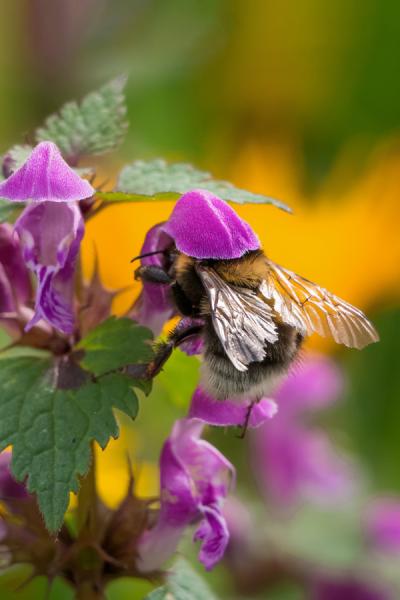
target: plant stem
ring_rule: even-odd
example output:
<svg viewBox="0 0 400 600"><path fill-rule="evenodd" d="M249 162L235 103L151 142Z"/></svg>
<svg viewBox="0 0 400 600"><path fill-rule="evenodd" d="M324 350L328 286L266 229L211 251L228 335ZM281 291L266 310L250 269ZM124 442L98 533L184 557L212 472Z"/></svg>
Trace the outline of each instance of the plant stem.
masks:
<svg viewBox="0 0 400 600"><path fill-rule="evenodd" d="M96 466L94 446L94 441L91 444L91 462L89 470L86 476L81 479L81 486L78 494L77 521L78 530L81 534L83 529L86 529L88 533L95 533L96 531L98 520L98 502L96 486Z"/></svg>
<svg viewBox="0 0 400 600"><path fill-rule="evenodd" d="M93 582L88 581L84 581L76 588L75 597L76 600L104 600L105 598L104 593L100 590L98 590Z"/></svg>

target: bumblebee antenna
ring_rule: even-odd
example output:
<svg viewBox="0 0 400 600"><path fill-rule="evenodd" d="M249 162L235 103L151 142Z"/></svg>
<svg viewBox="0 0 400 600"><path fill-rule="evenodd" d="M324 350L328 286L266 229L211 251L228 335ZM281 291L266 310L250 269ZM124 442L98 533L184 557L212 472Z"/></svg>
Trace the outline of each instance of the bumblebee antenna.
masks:
<svg viewBox="0 0 400 600"><path fill-rule="evenodd" d="M131 263L139 259L141 259L145 257L152 256L158 254L164 254L165 252L165 250L157 250L159 251L155 251L142 254L131 259L130 263Z"/></svg>

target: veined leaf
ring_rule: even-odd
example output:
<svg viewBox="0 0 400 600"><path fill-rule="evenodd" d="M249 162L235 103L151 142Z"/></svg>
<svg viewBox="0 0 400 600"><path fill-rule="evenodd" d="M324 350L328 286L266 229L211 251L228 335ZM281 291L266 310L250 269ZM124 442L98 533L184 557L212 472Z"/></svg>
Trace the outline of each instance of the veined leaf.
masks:
<svg viewBox="0 0 400 600"><path fill-rule="evenodd" d="M59 389L57 385L58 367L47 358L21 357L0 360L0 451L11 443L13 447L12 470L16 478L21 481L26 480L29 491L35 492L47 526L53 532L60 528L68 504L70 491L78 491L78 477L87 473L90 460L90 442L95 439L104 449L110 437L118 437L118 428L112 408L116 407L133 417L137 415L138 401L129 378L120 374L107 375L97 382L90 382L78 389Z"/></svg>
<svg viewBox="0 0 400 600"><path fill-rule="evenodd" d="M137 161L123 168L120 174L117 185L117 191L109 194L100 194L101 198L113 202L135 202L148 199L174 199L193 188L203 188L219 196L223 199L241 204L248 203L260 203L271 204L290 213L290 208L279 200L260 194L253 193L236 187L229 182L212 179L211 174L199 170L188 164L183 163L169 164L162 160L154 160L149 162ZM122 191L130 196L119 195Z"/></svg>
<svg viewBox="0 0 400 600"><path fill-rule="evenodd" d="M123 91L126 81L126 77L119 77L106 84L98 90L90 93L84 97L80 104L73 101L66 104L60 109L59 113L48 117L43 127L37 129L35 137L38 142L48 140L55 142L65 157L72 162L76 162L81 155L92 155L104 153L114 148L122 139L127 128L125 99Z"/></svg>
<svg viewBox="0 0 400 600"><path fill-rule="evenodd" d="M111 371L133 363L141 363L150 361L152 357L151 343L153 338L151 331L128 318L119 318L111 317L89 332L87 336L78 344L77 349L84 350L84 354L80 361L81 366L98 376Z"/></svg>

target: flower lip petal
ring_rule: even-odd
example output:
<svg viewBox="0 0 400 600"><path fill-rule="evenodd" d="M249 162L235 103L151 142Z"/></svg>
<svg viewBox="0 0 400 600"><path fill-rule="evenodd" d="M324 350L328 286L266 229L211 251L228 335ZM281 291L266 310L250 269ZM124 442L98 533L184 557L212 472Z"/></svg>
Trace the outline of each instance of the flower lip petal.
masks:
<svg viewBox="0 0 400 600"><path fill-rule="evenodd" d="M225 519L217 507L205 506L203 512L204 517L199 527L194 535L194 541L201 540L202 542L199 554L199 560L205 566L206 570L210 570L222 559L229 541L229 531Z"/></svg>
<svg viewBox="0 0 400 600"><path fill-rule="evenodd" d="M76 260L82 238L84 234L84 226L81 212L77 203L63 203L56 205L50 201L27 206L15 225L15 229L20 239L25 263L36 275L38 282L35 307L35 314L25 329L28 330L43 318L57 329L69 335L73 330L74 324L74 307L73 303L74 279Z"/></svg>
<svg viewBox="0 0 400 600"><path fill-rule="evenodd" d="M45 201L58 202L65 202L81 200L91 197L95 191L88 181L81 179L69 166L63 159L57 146L53 142L46 141L38 144L33 150L26 162L7 179L0 184L0 197L11 201L20 202L30 201L39 202Z"/></svg>
<svg viewBox="0 0 400 600"><path fill-rule="evenodd" d="M172 237L178 250L192 257L199 259L232 259L242 257L246 252L260 249L260 242L248 223L242 220L226 202L208 191L200 189L194 189L183 195L177 202L170 217L164 227L164 231Z"/></svg>
<svg viewBox="0 0 400 600"><path fill-rule="evenodd" d="M397 498L387 497L383 497L375 500L368 508L365 521L365 528L368 536L373 546L379 550L389 553L400 554L400 502Z"/></svg>
<svg viewBox="0 0 400 600"><path fill-rule="evenodd" d="M242 403L232 400L216 400L207 394L201 387L197 387L192 398L189 414L190 417L199 419L204 423L216 426L242 426L246 421L247 414L249 407L249 403ZM248 426L252 428L258 427L271 418L277 413L277 405L272 399L264 398L252 406Z"/></svg>
<svg viewBox="0 0 400 600"><path fill-rule="evenodd" d="M165 322L177 314L170 287L149 282L144 281L142 290L135 302L129 314L130 317L142 325L148 327L153 331L154 335L159 335ZM141 249L141 254L167 249L174 242L163 230L164 222L154 226L148 231L143 245ZM141 258L141 265L145 266L149 266L153 265L161 267L165 267L165 257L162 253Z"/></svg>

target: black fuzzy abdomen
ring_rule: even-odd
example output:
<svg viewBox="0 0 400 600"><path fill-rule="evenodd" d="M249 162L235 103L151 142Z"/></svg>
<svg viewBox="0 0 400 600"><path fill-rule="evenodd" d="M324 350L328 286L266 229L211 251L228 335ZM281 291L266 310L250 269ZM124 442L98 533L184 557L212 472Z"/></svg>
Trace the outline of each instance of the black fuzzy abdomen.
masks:
<svg viewBox="0 0 400 600"><path fill-rule="evenodd" d="M277 325L279 339L273 344L268 343L265 345L266 355L263 361L250 363L246 371L240 371L236 369L228 357L210 321L204 329L205 344L204 363L202 369L202 386L214 397L222 400L230 398L245 398L258 400L268 394L278 382L280 377L286 372L297 354L303 338L293 327L282 324Z"/></svg>

